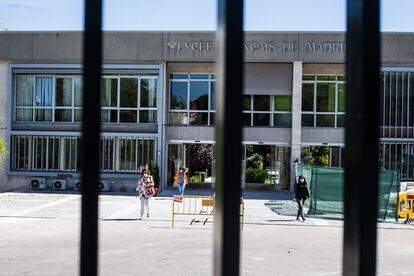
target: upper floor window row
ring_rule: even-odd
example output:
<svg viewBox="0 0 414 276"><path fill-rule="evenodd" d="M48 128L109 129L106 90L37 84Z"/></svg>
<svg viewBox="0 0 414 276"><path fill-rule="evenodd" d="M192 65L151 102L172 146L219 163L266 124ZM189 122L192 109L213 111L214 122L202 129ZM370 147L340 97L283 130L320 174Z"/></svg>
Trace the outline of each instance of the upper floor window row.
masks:
<svg viewBox="0 0 414 276"><path fill-rule="evenodd" d="M302 82L302 126L311 127L344 127L345 113L345 77L341 75L303 75Z"/></svg>
<svg viewBox="0 0 414 276"><path fill-rule="evenodd" d="M15 121L46 122L80 122L82 119L82 77L79 75L26 75L15 75L15 111L14 115ZM157 123L157 76L124 76L108 75L102 77L101 90L101 121L115 123Z"/></svg>

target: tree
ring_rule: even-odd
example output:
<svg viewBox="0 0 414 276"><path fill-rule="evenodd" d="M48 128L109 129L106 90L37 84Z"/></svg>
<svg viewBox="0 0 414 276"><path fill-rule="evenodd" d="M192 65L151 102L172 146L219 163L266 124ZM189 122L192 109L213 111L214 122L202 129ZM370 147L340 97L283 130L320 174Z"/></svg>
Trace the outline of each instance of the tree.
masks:
<svg viewBox="0 0 414 276"><path fill-rule="evenodd" d="M148 165L148 168L153 178L155 187L158 188L160 183L159 167L158 166L155 161L151 160L150 161Z"/></svg>
<svg viewBox="0 0 414 276"><path fill-rule="evenodd" d="M310 165L321 166L329 166L329 147L325 146L310 146L310 150L309 163Z"/></svg>
<svg viewBox="0 0 414 276"><path fill-rule="evenodd" d="M6 141L2 138L0 138L0 164L6 159L9 152L8 151Z"/></svg>

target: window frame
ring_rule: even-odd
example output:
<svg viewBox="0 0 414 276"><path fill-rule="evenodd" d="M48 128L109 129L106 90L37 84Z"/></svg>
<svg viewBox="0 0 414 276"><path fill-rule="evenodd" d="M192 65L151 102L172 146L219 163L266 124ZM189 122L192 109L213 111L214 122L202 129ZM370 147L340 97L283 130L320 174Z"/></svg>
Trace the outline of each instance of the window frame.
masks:
<svg viewBox="0 0 414 276"><path fill-rule="evenodd" d="M302 127L333 128L341 128L345 126L338 126L338 116L345 115L345 112L338 111L339 105L339 95L338 97L339 85L341 84L345 85L346 81L338 79L345 77L341 74L302 74L302 91L301 96L303 101L303 84L313 84L313 111L303 111L303 104L301 107L301 118L303 118L303 115L313 115L313 126L304 126L302 121ZM317 104L318 100L317 98L318 94L317 87L318 83L329 84L335 83L335 110L332 112L323 112L317 111ZM334 115L334 126L317 126L317 115ZM318 77L332 77L334 76L336 80L318 80ZM306 78L313 76L313 80L303 80Z"/></svg>

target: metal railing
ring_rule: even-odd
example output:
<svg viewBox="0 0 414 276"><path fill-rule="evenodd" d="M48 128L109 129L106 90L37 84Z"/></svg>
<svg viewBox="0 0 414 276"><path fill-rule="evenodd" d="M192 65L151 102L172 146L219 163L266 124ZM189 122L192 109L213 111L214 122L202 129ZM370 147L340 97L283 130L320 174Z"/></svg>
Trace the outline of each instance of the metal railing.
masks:
<svg viewBox="0 0 414 276"><path fill-rule="evenodd" d="M372 210L377 210L376 198L371 195L378 192L377 185L365 185L369 183L377 183L378 176L377 159L378 152L379 82L379 0L347 0L347 49L346 56L347 90L345 169L345 212L343 258L343 275L376 275L376 217L371 215ZM240 181L233 181L240 178L241 146L241 99L243 83L243 0L218 0L217 69L216 158L216 198L214 244L214 275L239 275L240 249ZM80 274L90 276L97 275L98 253L98 213L99 143L100 85L102 46L102 0L85 0L84 65L84 106L82 135L83 139L82 197L81 256ZM372 207L364 209L367 204Z"/></svg>

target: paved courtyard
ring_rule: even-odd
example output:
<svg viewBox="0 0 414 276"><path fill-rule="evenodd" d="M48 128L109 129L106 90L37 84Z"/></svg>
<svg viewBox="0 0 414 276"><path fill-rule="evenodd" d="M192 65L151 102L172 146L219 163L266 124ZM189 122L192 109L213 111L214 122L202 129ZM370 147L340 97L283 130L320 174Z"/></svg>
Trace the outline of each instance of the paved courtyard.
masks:
<svg viewBox="0 0 414 276"><path fill-rule="evenodd" d="M210 219L205 226L200 223L190 225L191 217L178 217L175 228L171 229L171 198L168 193L163 196L151 199L151 215L148 220L138 221L138 200L133 196L111 195L101 195L99 212L100 275L212 275L212 258L213 224ZM80 195L65 193L1 193L0 201L0 275L77 275L79 263L80 203ZM342 221L336 220L309 218L303 223L296 221L294 216L282 215L272 211L266 204L266 195L252 193L246 197L246 224L241 236L241 270L243 275L341 275L342 237ZM379 224L379 234L378 275L414 275L412 263L414 256L414 226L391 223ZM290 200L285 195L284 200Z"/></svg>

